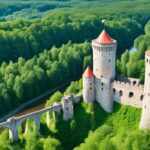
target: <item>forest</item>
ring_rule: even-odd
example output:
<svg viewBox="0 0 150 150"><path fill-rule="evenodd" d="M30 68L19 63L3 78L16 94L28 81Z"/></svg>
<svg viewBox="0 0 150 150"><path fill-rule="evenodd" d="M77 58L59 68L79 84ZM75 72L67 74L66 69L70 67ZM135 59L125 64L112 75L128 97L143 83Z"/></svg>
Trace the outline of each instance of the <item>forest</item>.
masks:
<svg viewBox="0 0 150 150"><path fill-rule="evenodd" d="M42 94L51 88L63 85L66 81L71 80L75 77L81 78L83 72L88 65L92 68L92 55L91 40L97 37L104 27L112 38L116 39L118 44L116 66L117 73L124 76L140 78L141 83L144 84L145 51L150 49L150 15L149 11L150 5L149 0L133 0L132 3L128 0L37 0L1 0L0 3L0 116L4 115L25 103ZM62 121L62 116L55 116L51 115L53 121L47 129L45 123L45 114L41 120L42 127L41 134L34 132L33 121L28 120L30 131L26 136L23 132L25 126L21 125L19 131L20 141L16 143L12 143L8 138L8 130L5 130L0 136L0 149L5 150L18 150L22 149L29 150L53 150L66 149L70 150L74 148L77 150L92 149L113 150L121 149L146 150L149 148L150 136L148 132L142 132L138 130L138 126L141 110L126 106L121 106L115 103L114 113L110 115L104 112L97 103L88 105L81 101L75 108L75 117L67 122ZM63 95L80 92L82 88L82 80L74 82L62 93L59 91L53 94L46 104L46 108L56 101L60 101ZM136 47L136 51L132 53L128 50L132 47ZM106 19L106 23L102 24L101 19ZM99 116L103 116L101 119ZM120 119L121 117L126 119Z"/></svg>

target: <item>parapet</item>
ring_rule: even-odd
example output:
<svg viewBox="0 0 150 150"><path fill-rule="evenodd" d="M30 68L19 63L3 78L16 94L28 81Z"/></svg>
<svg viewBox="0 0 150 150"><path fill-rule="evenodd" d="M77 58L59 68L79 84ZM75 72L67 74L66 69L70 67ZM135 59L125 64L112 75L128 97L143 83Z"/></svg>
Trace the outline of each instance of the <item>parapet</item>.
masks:
<svg viewBox="0 0 150 150"><path fill-rule="evenodd" d="M127 82L120 81L114 80L116 81L113 81L112 85L114 86L112 87L124 88L122 87L127 88L134 88L134 90L139 90L139 89L143 90L144 89L144 85L131 83Z"/></svg>
<svg viewBox="0 0 150 150"><path fill-rule="evenodd" d="M115 80L118 81L124 82L136 85L139 85L140 84L140 80L136 78L131 78L118 75L117 75Z"/></svg>

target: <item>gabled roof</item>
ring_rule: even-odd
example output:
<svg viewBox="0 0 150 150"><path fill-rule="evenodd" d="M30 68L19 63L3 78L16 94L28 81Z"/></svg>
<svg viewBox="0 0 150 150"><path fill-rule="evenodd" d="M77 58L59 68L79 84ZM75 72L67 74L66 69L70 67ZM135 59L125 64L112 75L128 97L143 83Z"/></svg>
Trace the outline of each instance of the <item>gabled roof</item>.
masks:
<svg viewBox="0 0 150 150"><path fill-rule="evenodd" d="M97 38L98 39L95 39L96 44L97 43L106 44L110 44L114 43L114 41L109 35L106 31L105 28L101 33Z"/></svg>
<svg viewBox="0 0 150 150"><path fill-rule="evenodd" d="M88 66L82 76L85 77L89 78L93 78L94 76L93 72L92 71L89 66Z"/></svg>
<svg viewBox="0 0 150 150"><path fill-rule="evenodd" d="M145 52L145 56L146 55L150 56L150 50L148 50Z"/></svg>

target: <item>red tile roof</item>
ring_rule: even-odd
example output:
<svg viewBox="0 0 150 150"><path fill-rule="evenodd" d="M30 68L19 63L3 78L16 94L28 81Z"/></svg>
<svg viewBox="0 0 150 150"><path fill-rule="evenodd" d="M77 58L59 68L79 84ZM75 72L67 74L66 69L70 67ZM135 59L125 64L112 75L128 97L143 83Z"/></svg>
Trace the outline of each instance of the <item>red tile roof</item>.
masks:
<svg viewBox="0 0 150 150"><path fill-rule="evenodd" d="M83 77L92 78L94 77L94 75L92 71L89 66L88 66L83 74Z"/></svg>
<svg viewBox="0 0 150 150"><path fill-rule="evenodd" d="M146 55L150 56L150 50L148 50L145 52L145 56Z"/></svg>
<svg viewBox="0 0 150 150"><path fill-rule="evenodd" d="M95 38L95 42L98 43L107 44L111 44L115 42L113 40L105 30L103 30L99 36L98 36L96 40Z"/></svg>

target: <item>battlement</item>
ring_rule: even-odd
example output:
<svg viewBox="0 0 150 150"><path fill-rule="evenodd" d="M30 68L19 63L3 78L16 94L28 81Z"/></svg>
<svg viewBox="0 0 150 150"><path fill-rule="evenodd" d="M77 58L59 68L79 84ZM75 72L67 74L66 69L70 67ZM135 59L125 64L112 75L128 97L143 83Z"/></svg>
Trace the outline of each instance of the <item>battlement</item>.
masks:
<svg viewBox="0 0 150 150"><path fill-rule="evenodd" d="M130 88L134 88L135 90L138 89L144 89L144 85L131 83L127 82L119 81L116 80L112 82L113 87L116 86L114 87L119 87Z"/></svg>

